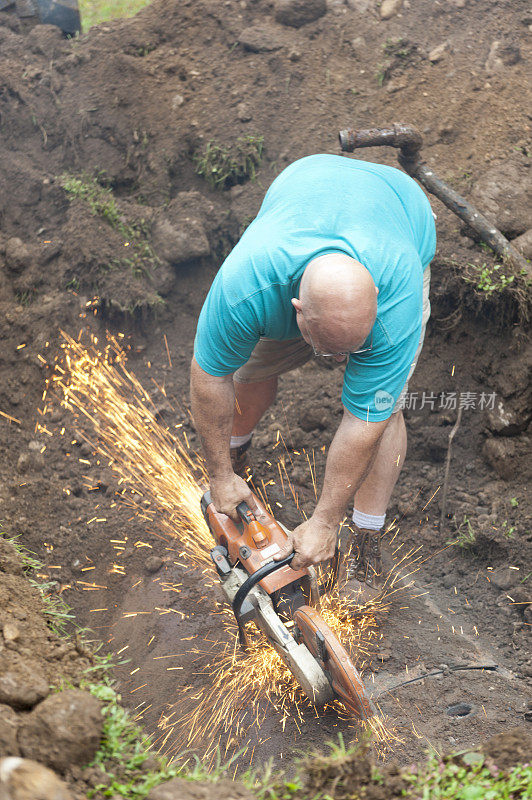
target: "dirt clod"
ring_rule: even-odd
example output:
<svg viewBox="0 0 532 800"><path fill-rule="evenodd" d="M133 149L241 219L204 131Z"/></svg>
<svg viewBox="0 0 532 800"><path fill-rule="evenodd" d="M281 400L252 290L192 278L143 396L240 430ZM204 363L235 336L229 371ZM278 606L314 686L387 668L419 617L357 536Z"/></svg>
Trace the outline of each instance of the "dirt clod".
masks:
<svg viewBox="0 0 532 800"><path fill-rule="evenodd" d="M502 565L490 572L489 579L497 587L504 590L507 589L519 582L519 572L505 565Z"/></svg>
<svg viewBox="0 0 532 800"><path fill-rule="evenodd" d="M297 28L314 21L325 14L327 10L327 5L326 0L276 0L275 11L275 19L279 22L285 25Z"/></svg>
<svg viewBox="0 0 532 800"><path fill-rule="evenodd" d="M41 703L20 725L18 739L21 751L25 757L33 758L63 773L72 765L83 765L90 761L97 750L101 737L103 721L101 713L101 704L96 698L83 691L72 689L54 694Z"/></svg>
<svg viewBox="0 0 532 800"><path fill-rule="evenodd" d="M0 753L5 756L18 756L20 752L17 740L18 716L14 710L9 705L0 705Z"/></svg>
<svg viewBox="0 0 532 800"><path fill-rule="evenodd" d="M403 0L383 0L380 6L380 16L382 20L386 20L390 19L398 13L401 9L403 5Z"/></svg>
<svg viewBox="0 0 532 800"><path fill-rule="evenodd" d="M491 758L499 769L504 770L509 770L516 765L520 763L529 763L532 759L532 737L528 731L524 729L516 729L511 731L498 734L492 737L488 742L483 745L483 752Z"/></svg>
<svg viewBox="0 0 532 800"><path fill-rule="evenodd" d="M0 571L6 573L14 575L20 575L22 572L22 566L15 548L8 542L1 538L0 539Z"/></svg>
<svg viewBox="0 0 532 800"><path fill-rule="evenodd" d="M0 702L8 705L15 709L29 709L33 707L47 696L49 692L49 685L39 664L29 659L22 659L18 654L11 652L2 652L0 656Z"/></svg>
<svg viewBox="0 0 532 800"><path fill-rule="evenodd" d="M6 242L5 253L6 264L9 270L13 273L19 273L30 266L32 262L32 254L29 248L17 237L12 237Z"/></svg>
<svg viewBox="0 0 532 800"><path fill-rule="evenodd" d="M201 221L185 217L181 219L172 220L165 218L158 219L154 226L153 233L153 242L156 253L171 264L177 265L192 259L209 256L210 248Z"/></svg>
<svg viewBox="0 0 532 800"><path fill-rule="evenodd" d="M180 778L176 778L151 790L146 800L213 800L214 796L230 800L253 800L253 795L241 784L225 779L214 784L210 782L191 782Z"/></svg>
<svg viewBox="0 0 532 800"><path fill-rule="evenodd" d="M66 784L51 770L32 760L19 758L2 758L0 762L0 797L6 800L72 800L72 795Z"/></svg>
<svg viewBox="0 0 532 800"><path fill-rule="evenodd" d="M150 573L154 573L158 571L163 565L163 559L156 555L152 555L147 558L145 562L145 566L146 570Z"/></svg>
<svg viewBox="0 0 532 800"><path fill-rule="evenodd" d="M501 163L487 170L481 178L476 182L471 195L472 200L503 233L511 238L521 235L532 227L532 171L528 159L516 154Z"/></svg>
<svg viewBox="0 0 532 800"><path fill-rule="evenodd" d="M528 259L532 259L532 229L530 229L513 240L513 245L522 253L524 257Z"/></svg>
<svg viewBox="0 0 532 800"><path fill-rule="evenodd" d="M489 439L485 443L483 449L483 453L486 460L499 476L508 482L515 475L515 464L512 458L515 452L515 445L511 440Z"/></svg>
<svg viewBox="0 0 532 800"><path fill-rule="evenodd" d="M245 29L240 33L239 38L240 44L247 50L251 52L258 53L273 52L282 48L286 43L282 29L267 23L261 23L249 27Z"/></svg>

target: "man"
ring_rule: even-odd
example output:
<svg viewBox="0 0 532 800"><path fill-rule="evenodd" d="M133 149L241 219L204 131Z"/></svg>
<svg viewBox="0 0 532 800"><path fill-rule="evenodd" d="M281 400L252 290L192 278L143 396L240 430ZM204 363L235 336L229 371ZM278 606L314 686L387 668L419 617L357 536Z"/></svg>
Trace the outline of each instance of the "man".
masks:
<svg viewBox="0 0 532 800"><path fill-rule="evenodd" d="M406 431L400 404L420 353L429 314L430 263L435 251L435 225L429 202L420 187L408 176L394 168L333 155L313 155L293 163L279 175L268 190L258 215L218 271L200 314L191 369L192 412L203 446L215 508L234 518L238 502L252 503L249 486L233 469L233 464L248 446L255 427L276 396L278 375L304 364L313 354L347 361L342 395L343 417L329 449L322 492L312 516L293 531L288 547L277 558L295 550L294 570L333 557L339 525L352 498L351 555L347 564L347 594L364 602L376 596L382 584L380 542L387 506L406 455Z"/></svg>

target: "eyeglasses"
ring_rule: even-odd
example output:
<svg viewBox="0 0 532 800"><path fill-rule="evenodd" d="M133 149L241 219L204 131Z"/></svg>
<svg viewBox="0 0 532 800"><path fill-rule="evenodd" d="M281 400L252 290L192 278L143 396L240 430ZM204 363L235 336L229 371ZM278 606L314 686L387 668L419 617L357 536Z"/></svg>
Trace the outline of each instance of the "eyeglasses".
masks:
<svg viewBox="0 0 532 800"><path fill-rule="evenodd" d="M369 346L358 349L354 351L343 351L335 353L324 353L319 351L314 344L309 331L307 327L307 333L313 352L315 356L327 358L330 357L339 357L337 356L347 357L350 355L356 355L361 354L367 352L371 350L373 346L373 331L371 332L371 336Z"/></svg>

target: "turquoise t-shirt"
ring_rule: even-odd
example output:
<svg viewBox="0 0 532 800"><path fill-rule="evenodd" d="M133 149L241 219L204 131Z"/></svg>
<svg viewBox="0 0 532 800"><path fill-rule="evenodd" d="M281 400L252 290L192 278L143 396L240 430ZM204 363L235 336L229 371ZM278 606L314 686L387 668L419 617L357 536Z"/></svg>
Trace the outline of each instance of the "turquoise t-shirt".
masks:
<svg viewBox="0 0 532 800"><path fill-rule="evenodd" d="M398 169L335 155L320 154L302 158L285 169L270 186L258 214L222 265L212 284L199 317L194 349L196 361L204 371L214 376L226 376L245 364L260 337L283 340L301 337L291 299L298 296L301 275L309 261L326 252L342 251L362 263L369 271L379 291L376 322L365 346L373 345L368 352L350 356L345 371L342 402L353 415L363 420L376 421L388 419L406 381L419 341L421 328L423 272L434 256L436 240L433 214L426 196L416 182Z"/></svg>

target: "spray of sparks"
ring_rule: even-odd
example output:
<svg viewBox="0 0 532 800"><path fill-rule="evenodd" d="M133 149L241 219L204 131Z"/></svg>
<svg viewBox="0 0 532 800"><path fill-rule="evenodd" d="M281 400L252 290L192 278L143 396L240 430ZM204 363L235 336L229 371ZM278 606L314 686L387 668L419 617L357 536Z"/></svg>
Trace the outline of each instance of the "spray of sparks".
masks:
<svg viewBox="0 0 532 800"><path fill-rule="evenodd" d="M208 480L200 459L190 448L184 431L173 433L158 423L156 409L148 393L128 367L121 335L115 338L109 335L102 346L94 335L87 345L63 333L62 357L57 363L44 395L44 415L55 397L80 420L85 419L92 433L82 435L119 475L121 499L138 517L151 523L156 520L161 535L179 543L180 556L201 572L206 582L212 586L216 579L209 556L213 541L200 510L200 498ZM225 748L234 751L251 730L258 731L269 707L277 710L283 730L289 720L300 730L305 718L318 715L318 711L304 695L279 656L257 630L252 637L251 646L245 654L238 646L234 621L228 608L221 612L224 637L212 644L211 653L197 648L198 661L209 655L211 665L207 670L208 682L200 689L188 688L176 703L167 707L159 721L158 750L174 755L185 747L199 749L208 757L225 742ZM347 604L334 592L323 597L321 611L323 618L350 652L359 672L369 668L381 638L375 620L375 613L388 611L393 595L405 588L405 564L414 572L420 555L413 551L402 554L399 544L394 554L395 566L388 580L384 597L354 622ZM379 716L365 722L383 748L398 740L392 728ZM284 458L279 460L279 473L283 492L298 500L291 483ZM336 700L333 711L341 718L349 718L341 704ZM307 455L313 485L316 491L314 464ZM265 498L267 485L263 483L257 490ZM45 424L40 424L40 430L50 434Z"/></svg>
<svg viewBox="0 0 532 800"><path fill-rule="evenodd" d="M339 700L323 711L318 710L304 694L276 651L266 644L259 630L252 635L249 649L244 654L241 650L231 613L228 609L224 620L229 640L222 645L217 641L215 666L207 668L208 684L196 691L191 690L162 715L159 726L162 732L159 742L168 754L177 754L186 748L203 749L205 759L214 758L225 740L225 750L241 745L245 734L252 730L259 731L269 708L273 706L278 713L282 730L291 722L300 734L306 719L318 717L321 713L330 713L347 723L350 718ZM369 663L378 637L373 612L359 618L354 626L350 608L336 592L322 598L320 613L323 618L353 655L360 670ZM369 728L382 751L397 739L389 726L378 716L363 723L362 729ZM202 650L197 650L199 656L206 655Z"/></svg>
<svg viewBox="0 0 532 800"><path fill-rule="evenodd" d="M163 532L180 542L183 556L199 569L212 568L208 553L212 547L212 538L200 509L201 483L208 485L202 462L190 449L184 431L182 440L156 422L157 411L149 395L132 372L126 368L127 356L118 339L109 336L103 350L98 349L98 338L92 335L88 348L64 333L62 364L57 364L47 391L60 397L62 405L88 421L94 434L87 439L120 476L119 482L127 488L121 495L122 502L133 509L140 518L152 522L155 516Z"/></svg>

